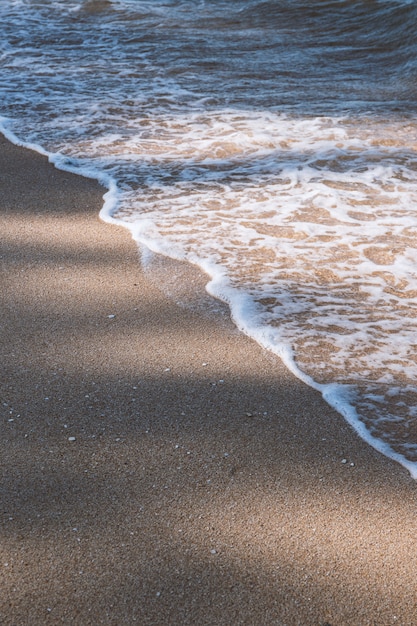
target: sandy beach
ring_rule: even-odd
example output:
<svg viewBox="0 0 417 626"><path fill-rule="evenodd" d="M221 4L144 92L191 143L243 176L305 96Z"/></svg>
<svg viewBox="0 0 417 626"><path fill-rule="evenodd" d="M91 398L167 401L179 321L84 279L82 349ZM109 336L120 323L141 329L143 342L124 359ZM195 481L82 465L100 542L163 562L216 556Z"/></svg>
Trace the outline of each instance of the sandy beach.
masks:
<svg viewBox="0 0 417 626"><path fill-rule="evenodd" d="M105 190L93 181L55 170L42 156L0 139L1 279L1 463L0 624L13 626L53 624L169 625L414 626L417 622L416 484L403 468L373 450L312 390L291 375L278 360L235 329L224 306L203 295L204 278L196 270L156 258L149 272L142 271L138 250L126 230L103 223L98 216Z"/></svg>

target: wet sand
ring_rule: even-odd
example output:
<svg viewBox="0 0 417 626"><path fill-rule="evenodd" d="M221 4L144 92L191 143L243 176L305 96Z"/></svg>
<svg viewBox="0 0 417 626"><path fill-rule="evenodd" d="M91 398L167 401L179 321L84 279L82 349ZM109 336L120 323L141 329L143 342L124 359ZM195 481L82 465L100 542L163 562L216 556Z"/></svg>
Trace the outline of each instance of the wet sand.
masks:
<svg viewBox="0 0 417 626"><path fill-rule="evenodd" d="M183 266L157 259L144 274L136 247L126 230L100 222L98 216L104 191L96 182L55 170L43 157L0 140L1 288L1 463L0 624L12 626L53 624L230 625L415 626L417 613L416 484L403 468L369 448L317 394L286 371L280 361L234 329L223 306L201 294L202 275ZM180 277L172 283L170 276L174 270Z"/></svg>

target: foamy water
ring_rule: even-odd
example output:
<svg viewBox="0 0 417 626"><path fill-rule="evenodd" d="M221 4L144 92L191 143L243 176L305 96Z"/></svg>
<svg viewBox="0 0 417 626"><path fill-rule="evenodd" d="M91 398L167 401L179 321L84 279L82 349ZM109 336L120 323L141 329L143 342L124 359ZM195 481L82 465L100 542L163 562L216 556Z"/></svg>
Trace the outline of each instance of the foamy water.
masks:
<svg viewBox="0 0 417 626"><path fill-rule="evenodd" d="M417 477L417 270L416 43L417 10L414 3L396 0L313 2L264 1L124 0L79 2L14 0L0 3L1 114L7 135L48 152L59 166L98 177L112 187L103 215L128 227L137 241L153 250L196 263L210 275L209 291L228 302L237 325L266 347L281 355L289 368L324 395L375 448L401 462Z"/></svg>

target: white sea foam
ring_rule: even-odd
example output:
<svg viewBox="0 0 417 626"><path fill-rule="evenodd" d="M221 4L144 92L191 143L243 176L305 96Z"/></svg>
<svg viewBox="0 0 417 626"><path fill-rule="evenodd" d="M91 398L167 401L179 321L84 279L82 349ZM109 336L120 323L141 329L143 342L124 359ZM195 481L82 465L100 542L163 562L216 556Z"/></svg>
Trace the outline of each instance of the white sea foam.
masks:
<svg viewBox="0 0 417 626"><path fill-rule="evenodd" d="M109 188L101 216L127 227L138 242L157 252L195 263L210 276L208 291L229 303L236 325L264 346L278 354L295 374L319 391L373 447L401 463L417 477L417 432L414 428L417 400L417 307L416 126L414 114L382 111L374 99L380 86L377 80L370 91L373 74L357 78L355 65L351 71L315 65L314 46L290 40L287 29L278 30L284 20L297 19L288 6L270 30L264 11L268 3L240 2L232 10L227 3L196 3L191 13L187 3L177 1L89 3L15 0L0 10L6 34L0 46L5 80L1 86L4 134L13 141L23 137L28 146L46 154L57 167L98 179ZM399 78L387 80L382 94L388 101ZM375 67L387 59L375 56ZM277 61L291 69L282 72Z"/></svg>

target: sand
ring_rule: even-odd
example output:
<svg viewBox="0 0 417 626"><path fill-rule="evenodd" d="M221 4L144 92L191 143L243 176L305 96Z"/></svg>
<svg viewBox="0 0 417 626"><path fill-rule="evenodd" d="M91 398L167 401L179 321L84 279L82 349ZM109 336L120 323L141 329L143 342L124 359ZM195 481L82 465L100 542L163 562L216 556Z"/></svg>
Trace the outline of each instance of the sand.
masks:
<svg viewBox="0 0 417 626"><path fill-rule="evenodd" d="M403 468L373 450L312 390L291 375L278 360L235 329L224 307L202 293L204 278L195 270L159 259L144 273L137 248L126 230L103 223L98 217L104 191L96 182L55 170L43 157L0 140L1 279L1 463L0 624L13 626L53 624L172 625L410 625L417 624L416 484Z"/></svg>

